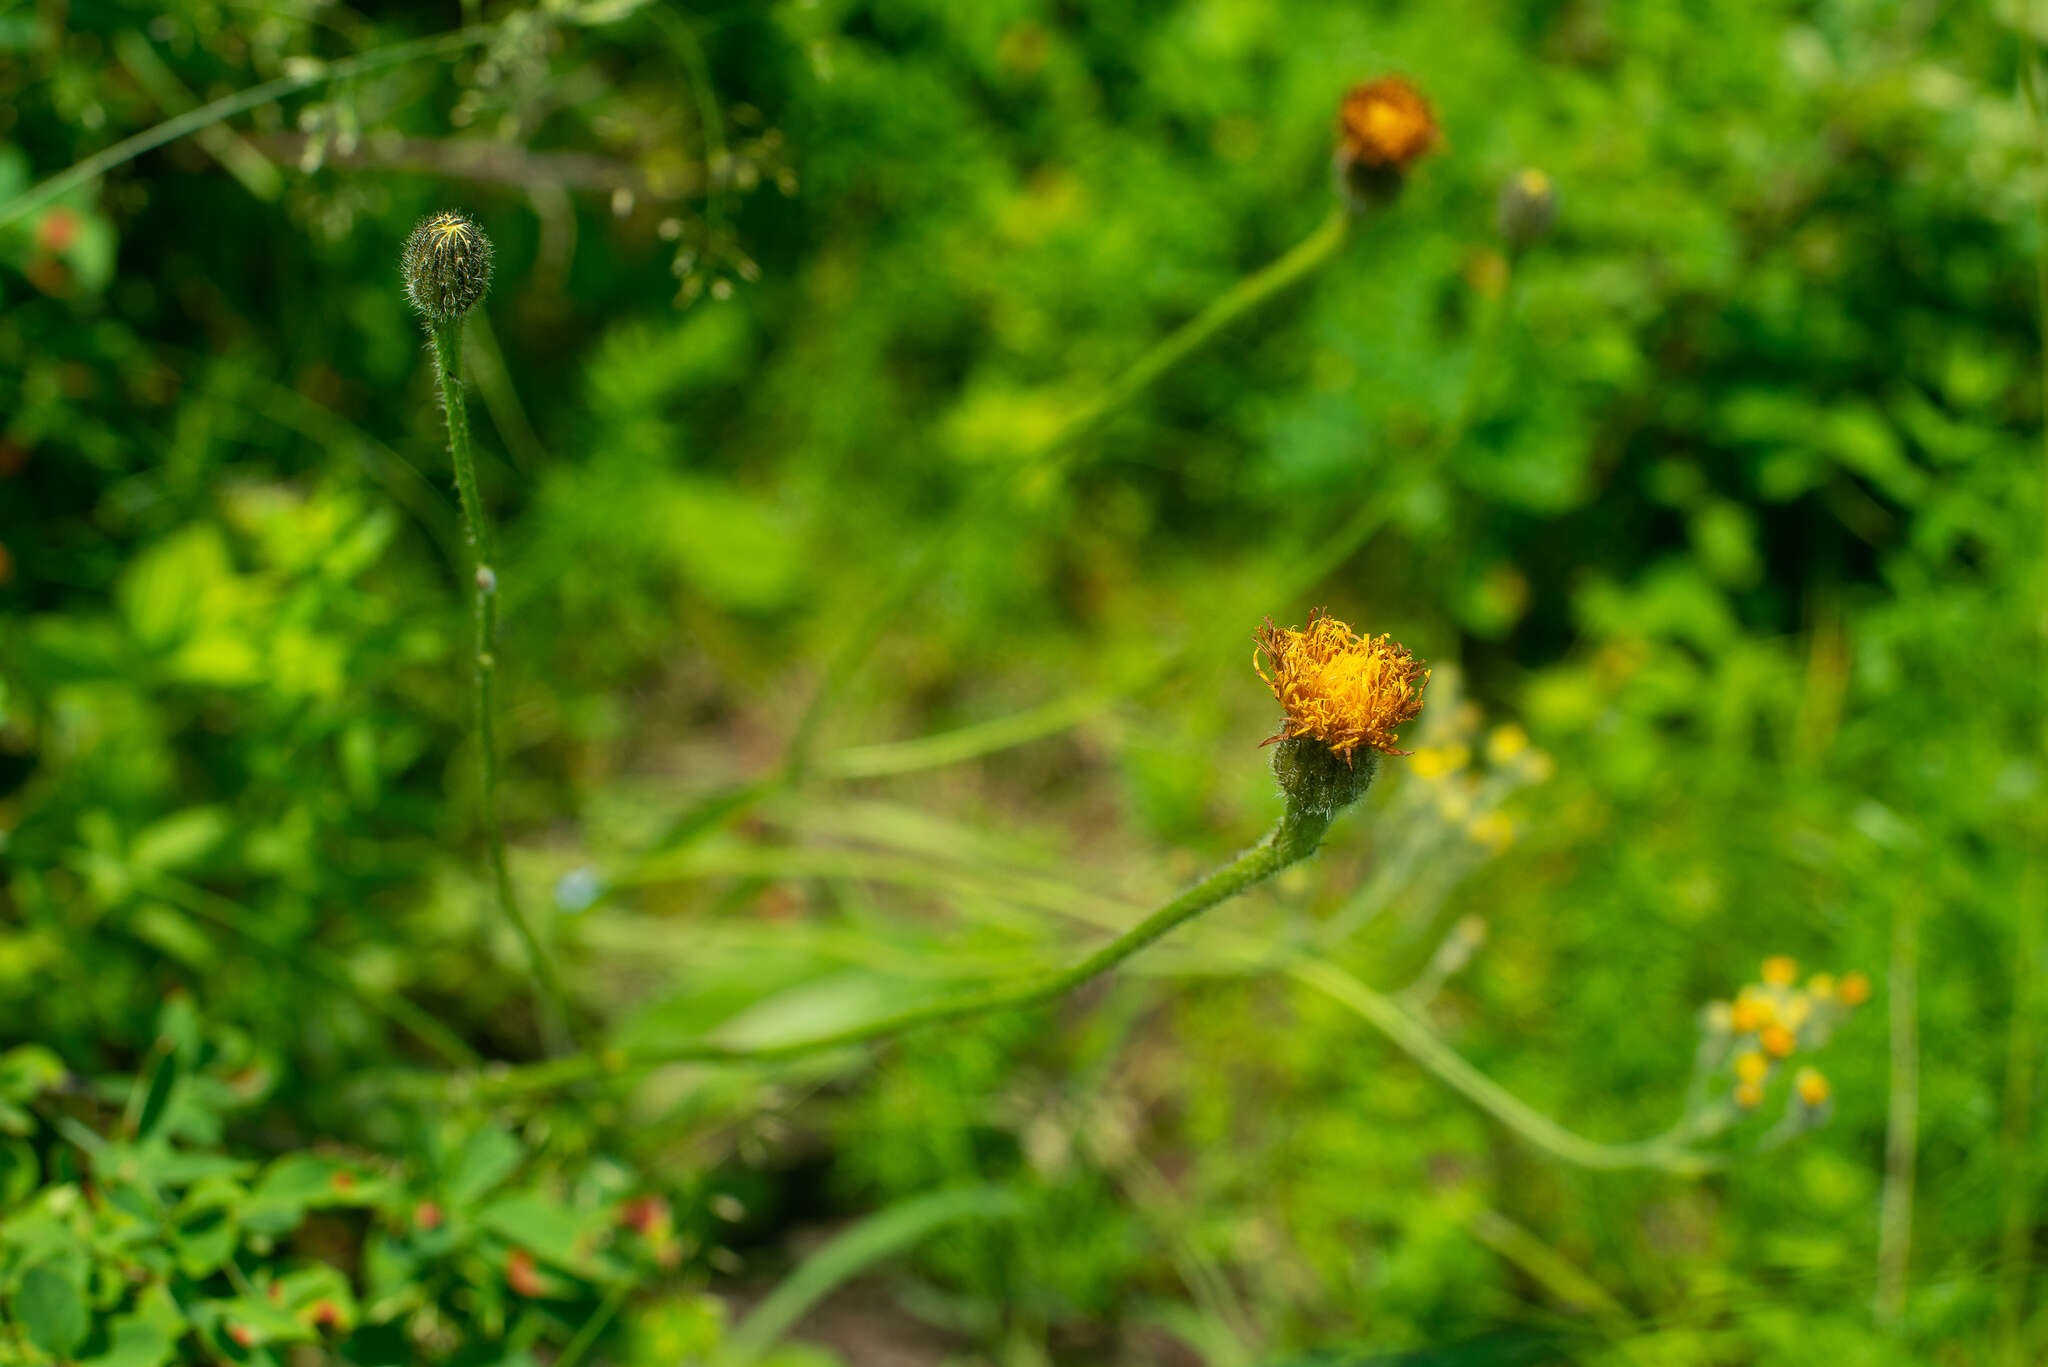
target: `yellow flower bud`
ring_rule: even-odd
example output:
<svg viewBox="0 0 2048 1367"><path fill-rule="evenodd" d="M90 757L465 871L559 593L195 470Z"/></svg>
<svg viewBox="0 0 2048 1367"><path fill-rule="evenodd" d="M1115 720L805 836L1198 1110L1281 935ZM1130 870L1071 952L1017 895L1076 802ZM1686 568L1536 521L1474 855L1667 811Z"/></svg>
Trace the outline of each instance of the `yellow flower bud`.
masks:
<svg viewBox="0 0 2048 1367"><path fill-rule="evenodd" d="M1837 986L1834 975L1820 971L1811 977L1808 984L1808 991L1816 1000L1830 1000L1836 995Z"/></svg>
<svg viewBox="0 0 2048 1367"><path fill-rule="evenodd" d="M1763 1049L1774 1058L1786 1058L1796 1050L1797 1039L1794 1033L1782 1024L1775 1023L1765 1027L1760 1034L1759 1041Z"/></svg>
<svg viewBox="0 0 2048 1367"><path fill-rule="evenodd" d="M1510 764L1526 752L1530 744L1530 738L1522 727L1513 723L1506 723L1494 729L1487 742L1487 757L1490 764L1500 766Z"/></svg>
<svg viewBox="0 0 2048 1367"><path fill-rule="evenodd" d="M1474 819L1468 827L1468 833L1475 842L1496 854L1502 852L1512 846L1515 836L1514 822L1502 812L1488 812Z"/></svg>
<svg viewBox="0 0 2048 1367"><path fill-rule="evenodd" d="M1796 990L1790 993L1782 1005L1779 1014L1784 1025L1794 1031L1801 1029L1812 1014L1813 1000L1807 993Z"/></svg>
<svg viewBox="0 0 2048 1367"><path fill-rule="evenodd" d="M1759 1083L1745 1081L1738 1084L1733 1092L1735 1103L1745 1111L1759 1106L1763 1098L1763 1090Z"/></svg>
<svg viewBox="0 0 2048 1367"><path fill-rule="evenodd" d="M1738 996L1731 1010L1731 1022L1737 1033L1758 1033L1775 1020L1775 1012L1771 1002L1750 988L1745 988Z"/></svg>
<svg viewBox="0 0 2048 1367"><path fill-rule="evenodd" d="M1794 1087L1799 1098L1807 1107L1820 1107L1830 1098L1831 1090L1828 1081L1820 1072L1812 1068L1802 1068L1795 1076Z"/></svg>
<svg viewBox="0 0 2048 1367"><path fill-rule="evenodd" d="M1771 1066L1770 1062L1763 1053L1752 1050L1738 1055L1734 1061L1734 1068L1738 1079L1744 1083L1759 1085L1768 1077Z"/></svg>
<svg viewBox="0 0 2048 1367"><path fill-rule="evenodd" d="M1761 971L1762 982L1771 986L1786 987L1796 981L1798 973L1797 962L1789 956L1775 955L1764 959Z"/></svg>

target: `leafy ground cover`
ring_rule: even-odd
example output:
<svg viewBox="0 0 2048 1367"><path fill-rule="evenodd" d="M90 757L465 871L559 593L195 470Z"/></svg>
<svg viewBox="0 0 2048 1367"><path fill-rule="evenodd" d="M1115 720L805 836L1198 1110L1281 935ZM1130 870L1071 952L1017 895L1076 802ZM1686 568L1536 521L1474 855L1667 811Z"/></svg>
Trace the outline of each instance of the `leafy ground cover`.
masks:
<svg viewBox="0 0 2048 1367"><path fill-rule="evenodd" d="M2040 1279L2048 540L2040 347L2043 157L2032 15L1826 0L1702 16L1663 4L801 3L713 8L610 0L415 5L100 1L0 8L0 1362L707 1363L2034 1362L2048 1349ZM1260 625L1302 626L1318 606L1429 661L1428 704L1320 849L1148 944L1118 938L1274 825L1274 698L1249 665ZM493 746L481 750L472 680L477 583L431 354L397 269L416 222L458 206L495 242L495 279L459 339L489 563ZM1426 94L1441 135L1391 194L1347 207L1332 159L1345 92L1392 71ZM492 810L530 944L491 877Z"/></svg>

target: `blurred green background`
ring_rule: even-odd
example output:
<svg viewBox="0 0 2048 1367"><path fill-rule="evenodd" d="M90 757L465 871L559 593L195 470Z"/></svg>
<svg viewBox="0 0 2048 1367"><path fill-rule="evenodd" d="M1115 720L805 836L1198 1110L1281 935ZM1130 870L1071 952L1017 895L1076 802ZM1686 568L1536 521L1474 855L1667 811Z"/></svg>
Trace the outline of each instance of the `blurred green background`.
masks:
<svg viewBox="0 0 2048 1367"><path fill-rule="evenodd" d="M1668 3L813 0L772 4L13 0L0 17L0 830L0 1362L925 1363L2035 1363L2048 1356L2041 1081L2048 573L2037 308L2045 136L2024 92L2047 23L2016 7L1779 0L1694 14ZM467 570L429 362L395 269L414 220L455 204L495 238L499 276L466 344L486 498L498 523L505 790L515 872L590 1038L647 1047L717 1029L767 1039L842 1027L911 999L1064 961L1258 835L1279 809L1260 748L1276 709L1248 666L1253 627L1320 606L1436 666L1425 722L1319 856L1061 1003L778 1066L671 1067L546 1094L477 1087L471 1066L543 1055L525 960L484 879L467 671ZM834 650L966 496L1234 282L1308 235L1330 210L1332 121L1347 86L1391 70L1428 92L1447 142L1333 262L1225 332L963 531L827 717L813 774L741 806L729 794L773 771ZM1876 985L1815 1058L1833 1097L1806 1117L1779 1069L1763 1107L1704 1143L1726 1166L1682 1174L1624 1147L1723 1097L1710 1018L1775 953ZM201 103L276 81L276 95L32 204L31 186ZM1528 166L1558 187L1554 231L1513 254L1494 224L1499 187ZM1450 1049L1584 1148L1451 1081ZM1361 517L1373 533L1333 565L1317 557ZM902 742L976 726L956 756Z"/></svg>

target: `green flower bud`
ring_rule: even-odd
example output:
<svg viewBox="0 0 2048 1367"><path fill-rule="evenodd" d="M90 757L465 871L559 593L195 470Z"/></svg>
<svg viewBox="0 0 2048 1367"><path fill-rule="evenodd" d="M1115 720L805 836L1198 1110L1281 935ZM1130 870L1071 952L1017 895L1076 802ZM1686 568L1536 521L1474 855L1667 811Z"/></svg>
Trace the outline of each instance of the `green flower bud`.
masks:
<svg viewBox="0 0 2048 1367"><path fill-rule="evenodd" d="M401 267L408 298L416 310L432 323L450 322L462 317L480 301L490 285L493 251L491 241L475 223L459 210L447 210L430 215L418 223L404 246Z"/></svg>
<svg viewBox="0 0 2048 1367"><path fill-rule="evenodd" d="M1547 235L1553 225L1557 209L1557 197L1553 183L1542 171L1532 168L1517 172L1503 184L1497 203L1496 223L1501 236L1512 251L1519 251L1533 245Z"/></svg>
<svg viewBox="0 0 2048 1367"><path fill-rule="evenodd" d="M1326 826L1335 815L1362 797L1377 774L1378 752L1363 749L1348 757L1337 754L1325 742L1305 735L1275 741L1270 763L1291 820L1305 820Z"/></svg>

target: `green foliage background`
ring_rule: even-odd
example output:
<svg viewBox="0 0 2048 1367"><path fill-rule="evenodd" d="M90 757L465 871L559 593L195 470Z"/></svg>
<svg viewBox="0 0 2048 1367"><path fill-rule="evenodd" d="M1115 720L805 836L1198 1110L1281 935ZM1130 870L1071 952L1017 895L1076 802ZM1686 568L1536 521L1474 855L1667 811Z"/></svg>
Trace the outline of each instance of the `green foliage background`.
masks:
<svg viewBox="0 0 2048 1367"><path fill-rule="evenodd" d="M2037 304L2044 136L2021 90L2038 38L2019 11L1823 0L1696 15L1669 3L833 1L694 9L623 0L442 4L0 3L1 1043L0 1264L0 1362L321 1361L736 1361L764 1351L860 1362L2033 1362L2048 1350L2039 1262L2048 553ZM1768 953L1871 974L1878 993L1827 1048L1832 1124L1779 1149L1737 1129L1725 1172L1595 1171L1550 1156L1299 979L1173 942L1063 1004L777 1067L681 1067L508 1101L468 1082L474 1063L541 1055L526 967L482 876L465 660L467 575L428 362L394 268L412 222L459 202L494 236L500 277L467 344L504 600L500 674L514 866L592 1038L641 1047L720 1028L763 1039L840 1027L917 996L1057 962L1255 837L1278 809L1263 767L1272 703L1245 665L1258 616L1299 623L1318 604L1436 664L1425 763L1395 763L1314 863L1211 915L1220 927L1395 990L1483 917L1485 945L1419 1009L1443 1041L1527 1103L1596 1141L1652 1136L1682 1110L1704 1003L1732 995ZM1023 454L1148 346L1329 212L1331 117L1347 85L1392 69L1430 93L1448 144L1330 266L1201 350L959 540L829 718L819 776L721 820L717 798L772 770L832 651L976 480ZM200 102L286 76L305 86L14 215L31 185ZM1071 726L943 768L875 747L1072 700ZM1526 165L1560 187L1556 231L1509 265L1493 224L1497 188ZM843 1287L779 1350L763 1322L726 1334L790 1274ZM328 81L318 67L462 23L476 42ZM1326 539L1364 509L1385 522L1308 593L1282 597ZM1918 1157L1892 1157L1894 1290L1879 1273L1889 1107L1917 1121ZM876 1211L865 1245L806 1263L823 1230ZM437 1094L387 1083L447 1069Z"/></svg>

